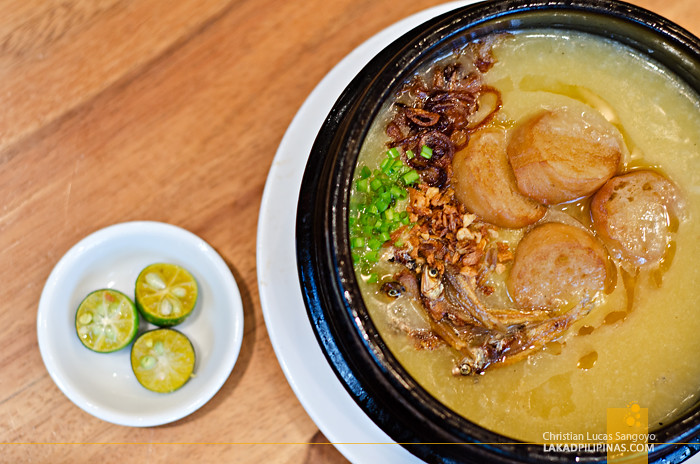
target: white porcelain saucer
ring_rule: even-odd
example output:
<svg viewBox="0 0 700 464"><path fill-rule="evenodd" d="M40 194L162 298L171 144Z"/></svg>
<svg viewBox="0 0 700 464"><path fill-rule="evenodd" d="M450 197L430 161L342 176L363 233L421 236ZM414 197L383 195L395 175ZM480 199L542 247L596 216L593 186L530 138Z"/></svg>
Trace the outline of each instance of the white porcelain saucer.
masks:
<svg viewBox="0 0 700 464"><path fill-rule="evenodd" d="M128 222L111 226L93 233L76 244L58 262L47 280L40 299L37 318L38 341L41 355L48 371L57 386L73 403L94 416L112 423L129 426L153 426L171 422L191 414L214 396L227 379L238 357L243 335L243 309L238 288L229 268L213 248L194 234L172 225L155 222ZM74 318L78 305L89 292L101 288L114 288L133 298L135 281L141 269L154 262L171 262L183 266L193 274L199 285L198 302L192 314L176 328L191 340L196 353L195 376L180 389L170 394L153 393L141 386L133 375L130 362L130 346L117 352L105 354L93 352L84 347L77 337ZM141 319L140 332L154 328Z"/></svg>

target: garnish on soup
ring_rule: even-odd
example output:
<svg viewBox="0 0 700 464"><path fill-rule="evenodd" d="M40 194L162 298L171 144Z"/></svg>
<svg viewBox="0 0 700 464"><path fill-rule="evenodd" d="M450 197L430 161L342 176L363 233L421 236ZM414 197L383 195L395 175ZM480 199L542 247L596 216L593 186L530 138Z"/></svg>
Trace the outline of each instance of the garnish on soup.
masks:
<svg viewBox="0 0 700 464"><path fill-rule="evenodd" d="M667 210L676 208L679 196L671 181L656 173L629 170L624 161L630 155L620 131L595 108L581 101L534 110L528 117L515 121L499 114L504 102L499 88L488 84L485 75L496 63L492 48L509 38L504 35L473 43L406 83L391 105L385 128L388 151L377 167L361 166L356 181L350 216L351 245L359 273L391 298L409 300L425 312L420 330L405 323L398 324L421 347L433 348L438 340L460 353L452 373L464 375L482 374L489 368L520 362L558 338L577 321L585 317L616 286L618 272L608 250L629 273L637 272L636 265L661 262L674 231L667 227ZM575 217L548 207L574 201L586 202L593 196L592 227Z"/></svg>

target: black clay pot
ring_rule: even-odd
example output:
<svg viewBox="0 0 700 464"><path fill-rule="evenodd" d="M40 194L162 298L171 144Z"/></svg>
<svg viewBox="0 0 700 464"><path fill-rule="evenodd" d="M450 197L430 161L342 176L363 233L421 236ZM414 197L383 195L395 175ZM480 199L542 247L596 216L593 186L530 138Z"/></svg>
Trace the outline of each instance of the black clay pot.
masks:
<svg viewBox="0 0 700 464"><path fill-rule="evenodd" d="M405 34L383 50L360 71L337 101L316 138L302 182L297 217L297 256L300 281L310 320L319 342L336 374L349 393L372 420L394 440L425 461L445 463L460 462L472 463L605 462L605 453L550 453L538 445L515 444L513 439L486 430L456 414L430 395L410 377L390 352L377 331L362 300L353 269L347 228L349 195L355 164L364 138L381 105L419 66L464 43L493 32L547 27L586 32L618 41L639 51L668 67L700 94L700 40L678 26L650 12L628 4L610 1L508 0L473 4L442 15ZM662 444L698 442L700 432L700 404L696 404L679 419L654 432L658 443L648 461L680 462L700 447Z"/></svg>

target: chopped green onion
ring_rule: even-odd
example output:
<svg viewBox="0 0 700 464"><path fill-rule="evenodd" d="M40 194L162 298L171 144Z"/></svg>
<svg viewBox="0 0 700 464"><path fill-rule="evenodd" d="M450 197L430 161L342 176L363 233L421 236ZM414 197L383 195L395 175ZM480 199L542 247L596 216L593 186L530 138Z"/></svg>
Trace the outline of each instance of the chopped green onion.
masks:
<svg viewBox="0 0 700 464"><path fill-rule="evenodd" d="M379 260L381 249L384 245L391 242L391 234L404 225L410 224L408 213L400 208L396 203L409 197L405 187L419 181L420 177L416 171L405 164L398 148L393 148L386 151L384 156L376 165L376 170L365 164L359 171L355 183L356 189L350 203L350 216L348 222L352 258L355 268L370 282L379 282L374 266ZM410 159L415 158L415 153L409 150L405 155ZM396 240L396 246L404 245L401 240ZM424 156L429 152L424 150L420 152Z"/></svg>
<svg viewBox="0 0 700 464"><path fill-rule="evenodd" d="M401 178L405 185L409 185L415 183L420 177L416 170L411 170L404 174Z"/></svg>
<svg viewBox="0 0 700 464"><path fill-rule="evenodd" d="M408 166L404 165L397 170L397 173L400 175L406 174L405 173L410 171L412 168Z"/></svg>
<svg viewBox="0 0 700 464"><path fill-rule="evenodd" d="M351 245L353 248L357 248L364 247L365 245L365 241L364 237L353 237L351 241Z"/></svg>
<svg viewBox="0 0 700 464"><path fill-rule="evenodd" d="M376 206L378 212L382 212L386 210L389 206L390 202L391 201L380 198L374 203L374 206Z"/></svg>
<svg viewBox="0 0 700 464"><path fill-rule="evenodd" d="M383 242L376 238L372 238L367 242L367 246L373 251L376 251L380 249L383 243Z"/></svg>
<svg viewBox="0 0 700 464"><path fill-rule="evenodd" d="M393 197L401 199L406 197L406 191L400 187L396 185L394 185L390 187L390 192Z"/></svg>
<svg viewBox="0 0 700 464"><path fill-rule="evenodd" d="M425 158L428 159L432 158L433 154L433 152L432 148L428 147L427 145L423 145L420 155Z"/></svg>
<svg viewBox="0 0 700 464"><path fill-rule="evenodd" d="M385 158L380 165L381 172L388 173L391 168L393 164L393 159L389 158Z"/></svg>
<svg viewBox="0 0 700 464"><path fill-rule="evenodd" d="M356 187L358 191L366 193L369 192L369 184L368 179L364 178L366 179L359 179L356 183Z"/></svg>

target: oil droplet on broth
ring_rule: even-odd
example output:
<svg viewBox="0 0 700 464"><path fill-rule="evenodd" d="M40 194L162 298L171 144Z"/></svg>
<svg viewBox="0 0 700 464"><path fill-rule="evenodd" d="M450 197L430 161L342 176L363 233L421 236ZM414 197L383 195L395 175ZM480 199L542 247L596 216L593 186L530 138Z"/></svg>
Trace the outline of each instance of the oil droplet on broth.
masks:
<svg viewBox="0 0 700 464"><path fill-rule="evenodd" d="M650 280L657 288L661 288L663 281L663 275L669 270L674 257L676 252L676 241L671 241L668 245L666 251L657 268L651 271L650 276Z"/></svg>
<svg viewBox="0 0 700 464"><path fill-rule="evenodd" d="M634 274L632 274L623 269L621 269L621 273L627 297L627 311L631 312L634 306L635 293L635 289L638 282L638 277L639 273L638 269Z"/></svg>
<svg viewBox="0 0 700 464"><path fill-rule="evenodd" d="M580 369L587 370L592 368L596 362L598 358L598 354L595 350L585 355L580 358L576 366Z"/></svg>
<svg viewBox="0 0 700 464"><path fill-rule="evenodd" d="M606 275L604 283L604 293L608 295L614 292L614 291L617 286L618 277L618 273L612 257L609 254L606 260Z"/></svg>
<svg viewBox="0 0 700 464"><path fill-rule="evenodd" d="M625 311L614 311L612 312L611 312L606 316L604 320L604 324L609 325L611 325L619 321L624 321L622 320L626 319L628 313Z"/></svg>
<svg viewBox="0 0 700 464"><path fill-rule="evenodd" d="M578 334L580 336L588 335L592 333L595 329L593 326L588 325L584 325L579 329Z"/></svg>
<svg viewBox="0 0 700 464"><path fill-rule="evenodd" d="M561 354L563 349L564 343L557 341L550 341L545 344L545 351L553 355L559 355Z"/></svg>
<svg viewBox="0 0 700 464"><path fill-rule="evenodd" d="M592 200L591 196L585 198L571 201L571 202L551 206L551 208L568 214L579 221L582 225L591 226L592 221L590 217L590 204Z"/></svg>

